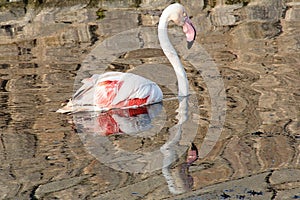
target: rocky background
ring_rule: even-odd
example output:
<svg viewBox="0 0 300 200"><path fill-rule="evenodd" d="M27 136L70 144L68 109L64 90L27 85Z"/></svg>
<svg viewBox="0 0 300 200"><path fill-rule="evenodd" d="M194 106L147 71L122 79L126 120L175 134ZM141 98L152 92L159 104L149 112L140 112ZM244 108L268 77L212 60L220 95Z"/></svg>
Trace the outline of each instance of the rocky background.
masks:
<svg viewBox="0 0 300 200"><path fill-rule="evenodd" d="M113 1L80 0L74 1L46 0L10 1L0 0L0 173L0 199L198 199L300 199L299 89L300 37L300 3L295 0L251 0L245 1L231 0L185 0L179 1L186 6L198 31L197 40L211 56L218 67L223 78L226 90L228 107L224 129L222 135L214 149L207 157L197 160L189 170L194 182L192 190L177 196L171 194L160 171L149 174L132 174L116 171L107 167L86 152L78 136L68 122L72 117L54 113L64 100L69 98L73 91L73 82L82 61L96 44L117 33L141 26L156 26L162 9L172 2L167 0ZM188 69L189 81L204 94L202 102L209 102L205 84ZM209 105L201 109L203 118L201 123L208 124ZM111 65L123 70L134 67L134 62L127 65ZM197 146L201 145L203 136L199 135L194 142Z"/></svg>

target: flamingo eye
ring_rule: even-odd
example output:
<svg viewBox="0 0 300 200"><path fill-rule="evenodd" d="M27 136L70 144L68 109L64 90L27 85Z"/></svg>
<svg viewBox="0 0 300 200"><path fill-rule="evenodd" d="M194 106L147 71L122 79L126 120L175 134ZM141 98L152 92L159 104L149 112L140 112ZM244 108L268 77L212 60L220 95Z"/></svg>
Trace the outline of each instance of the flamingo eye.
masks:
<svg viewBox="0 0 300 200"><path fill-rule="evenodd" d="M183 16L186 17L187 16L186 12L183 12Z"/></svg>

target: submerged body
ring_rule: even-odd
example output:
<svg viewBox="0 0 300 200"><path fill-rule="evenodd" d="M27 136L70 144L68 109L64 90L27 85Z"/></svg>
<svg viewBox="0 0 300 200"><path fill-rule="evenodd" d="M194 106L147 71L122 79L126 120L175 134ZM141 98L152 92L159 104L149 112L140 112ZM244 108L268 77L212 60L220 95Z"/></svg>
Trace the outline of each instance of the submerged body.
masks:
<svg viewBox="0 0 300 200"><path fill-rule="evenodd" d="M74 94L70 102L64 107L56 112L64 113L69 112L92 111L104 111L116 108L129 108L142 106L157 103L162 101L163 95L161 90L156 83L140 76L129 73L113 72L109 72L99 75L94 75L90 78L83 80L84 85ZM178 96L188 96L188 82L185 71L176 52L171 43L168 37L167 28L169 21L174 21L178 26L182 26L188 42L188 48L190 48L195 38L196 34L195 29L190 20L183 6L177 3L168 6L161 15L158 27L158 37L163 50L173 67L178 81Z"/></svg>

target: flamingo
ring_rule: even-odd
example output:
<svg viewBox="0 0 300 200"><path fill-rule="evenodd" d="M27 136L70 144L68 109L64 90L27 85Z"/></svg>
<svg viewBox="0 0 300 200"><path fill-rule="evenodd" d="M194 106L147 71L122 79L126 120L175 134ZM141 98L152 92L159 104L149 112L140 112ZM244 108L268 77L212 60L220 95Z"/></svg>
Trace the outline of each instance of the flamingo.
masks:
<svg viewBox="0 0 300 200"><path fill-rule="evenodd" d="M109 72L102 74L95 74L90 78L82 80L83 84L76 92L66 106L56 111L62 113L86 111L105 111L116 108L130 108L143 106L161 102L163 98L163 93L157 84L152 81L140 76L131 73L113 72ZM189 91L188 86L188 82L185 71L176 52L169 39L167 29L169 21L173 21L177 25L182 27L187 39L188 47L189 49L191 47L196 36L196 31L184 7L178 3L174 3L165 8L160 18L158 28L158 35L159 41L164 53L174 68L178 83L178 96L187 96Z"/></svg>

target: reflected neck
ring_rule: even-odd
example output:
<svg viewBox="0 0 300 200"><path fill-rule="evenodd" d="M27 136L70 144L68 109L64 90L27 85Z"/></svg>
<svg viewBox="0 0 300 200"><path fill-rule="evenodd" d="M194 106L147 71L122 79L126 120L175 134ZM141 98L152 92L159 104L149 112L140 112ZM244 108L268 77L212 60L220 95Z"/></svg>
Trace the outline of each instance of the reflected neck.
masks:
<svg viewBox="0 0 300 200"><path fill-rule="evenodd" d="M160 18L158 28L158 36L161 47L164 53L172 65L176 75L178 83L178 96L187 96L189 93L189 86L185 70L174 48L169 39L167 31L167 29L170 15L172 11L173 10L165 9Z"/></svg>

